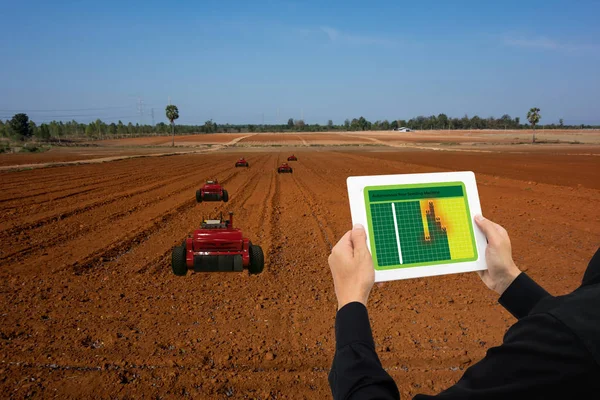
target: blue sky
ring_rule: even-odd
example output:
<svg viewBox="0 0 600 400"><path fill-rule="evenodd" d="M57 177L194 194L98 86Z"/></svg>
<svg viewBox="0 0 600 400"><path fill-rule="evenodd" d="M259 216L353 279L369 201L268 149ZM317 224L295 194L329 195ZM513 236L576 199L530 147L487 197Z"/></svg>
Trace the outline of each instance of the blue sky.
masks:
<svg viewBox="0 0 600 400"><path fill-rule="evenodd" d="M88 121L95 118L150 123L152 107L156 122L165 121L164 108L170 98L181 109L179 123L201 123L210 118L220 123L275 123L303 117L309 123L343 122L345 118L364 116L369 120L402 119L431 114L498 116L506 113L523 119L531 106L541 107L542 123L556 122L563 117L566 123L600 123L600 22L600 2L596 1L362 1L122 1L0 1L1 17L0 32L0 119L12 115L14 110L25 111L37 122L53 119ZM143 101L144 114L140 117L137 106L140 97Z"/></svg>

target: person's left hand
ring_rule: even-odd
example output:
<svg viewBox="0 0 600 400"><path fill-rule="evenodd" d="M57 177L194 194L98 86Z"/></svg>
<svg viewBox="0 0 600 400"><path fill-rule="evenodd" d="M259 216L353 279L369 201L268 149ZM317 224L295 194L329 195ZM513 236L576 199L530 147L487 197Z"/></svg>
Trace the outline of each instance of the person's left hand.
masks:
<svg viewBox="0 0 600 400"><path fill-rule="evenodd" d="M374 283L375 275L372 258L367 246L365 229L362 225L356 224L353 229L345 234L333 248L328 260L333 278L336 296L338 300L338 310L348 303L355 302L360 302L366 306L371 289Z"/></svg>

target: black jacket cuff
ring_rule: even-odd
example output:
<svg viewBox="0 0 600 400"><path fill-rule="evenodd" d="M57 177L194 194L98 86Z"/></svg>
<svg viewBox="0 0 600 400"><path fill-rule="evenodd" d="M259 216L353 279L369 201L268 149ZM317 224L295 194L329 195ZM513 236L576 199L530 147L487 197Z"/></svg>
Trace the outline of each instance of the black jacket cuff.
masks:
<svg viewBox="0 0 600 400"><path fill-rule="evenodd" d="M365 306L359 302L353 302L345 305L337 312L335 325L336 343L336 348L339 349L353 343L359 342L367 344L374 348L374 343L367 310Z"/></svg>
<svg viewBox="0 0 600 400"><path fill-rule="evenodd" d="M535 305L543 298L550 295L547 291L540 286L527 275L522 271L501 296L498 301L499 303L515 317L519 319L528 315Z"/></svg>

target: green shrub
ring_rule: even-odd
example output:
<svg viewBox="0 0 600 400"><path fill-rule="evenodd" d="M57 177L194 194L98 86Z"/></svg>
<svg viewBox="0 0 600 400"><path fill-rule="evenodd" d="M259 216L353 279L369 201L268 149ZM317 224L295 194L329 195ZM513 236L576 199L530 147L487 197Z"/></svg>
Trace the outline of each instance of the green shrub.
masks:
<svg viewBox="0 0 600 400"><path fill-rule="evenodd" d="M48 148L41 146L31 144L27 144L21 148L20 152L29 153L39 153L44 152L48 150Z"/></svg>

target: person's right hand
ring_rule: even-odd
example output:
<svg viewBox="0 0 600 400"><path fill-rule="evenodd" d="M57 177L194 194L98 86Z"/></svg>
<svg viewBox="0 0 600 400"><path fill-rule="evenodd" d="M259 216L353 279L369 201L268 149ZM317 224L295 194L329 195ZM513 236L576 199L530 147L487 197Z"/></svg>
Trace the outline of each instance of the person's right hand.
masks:
<svg viewBox="0 0 600 400"><path fill-rule="evenodd" d="M488 243L485 256L488 269L483 271L478 271L479 275L488 288L502 295L505 291L521 272L515 264L512 258L512 253L510 239L506 230L501 226L479 215L475 217L475 222L487 238Z"/></svg>
<svg viewBox="0 0 600 400"><path fill-rule="evenodd" d="M366 306L370 292L374 283L375 273L372 257L367 246L367 241L365 228L361 225L356 224L352 230L347 232L333 248L328 260L333 279L335 292L338 302L338 310L350 302L360 302Z"/></svg>

